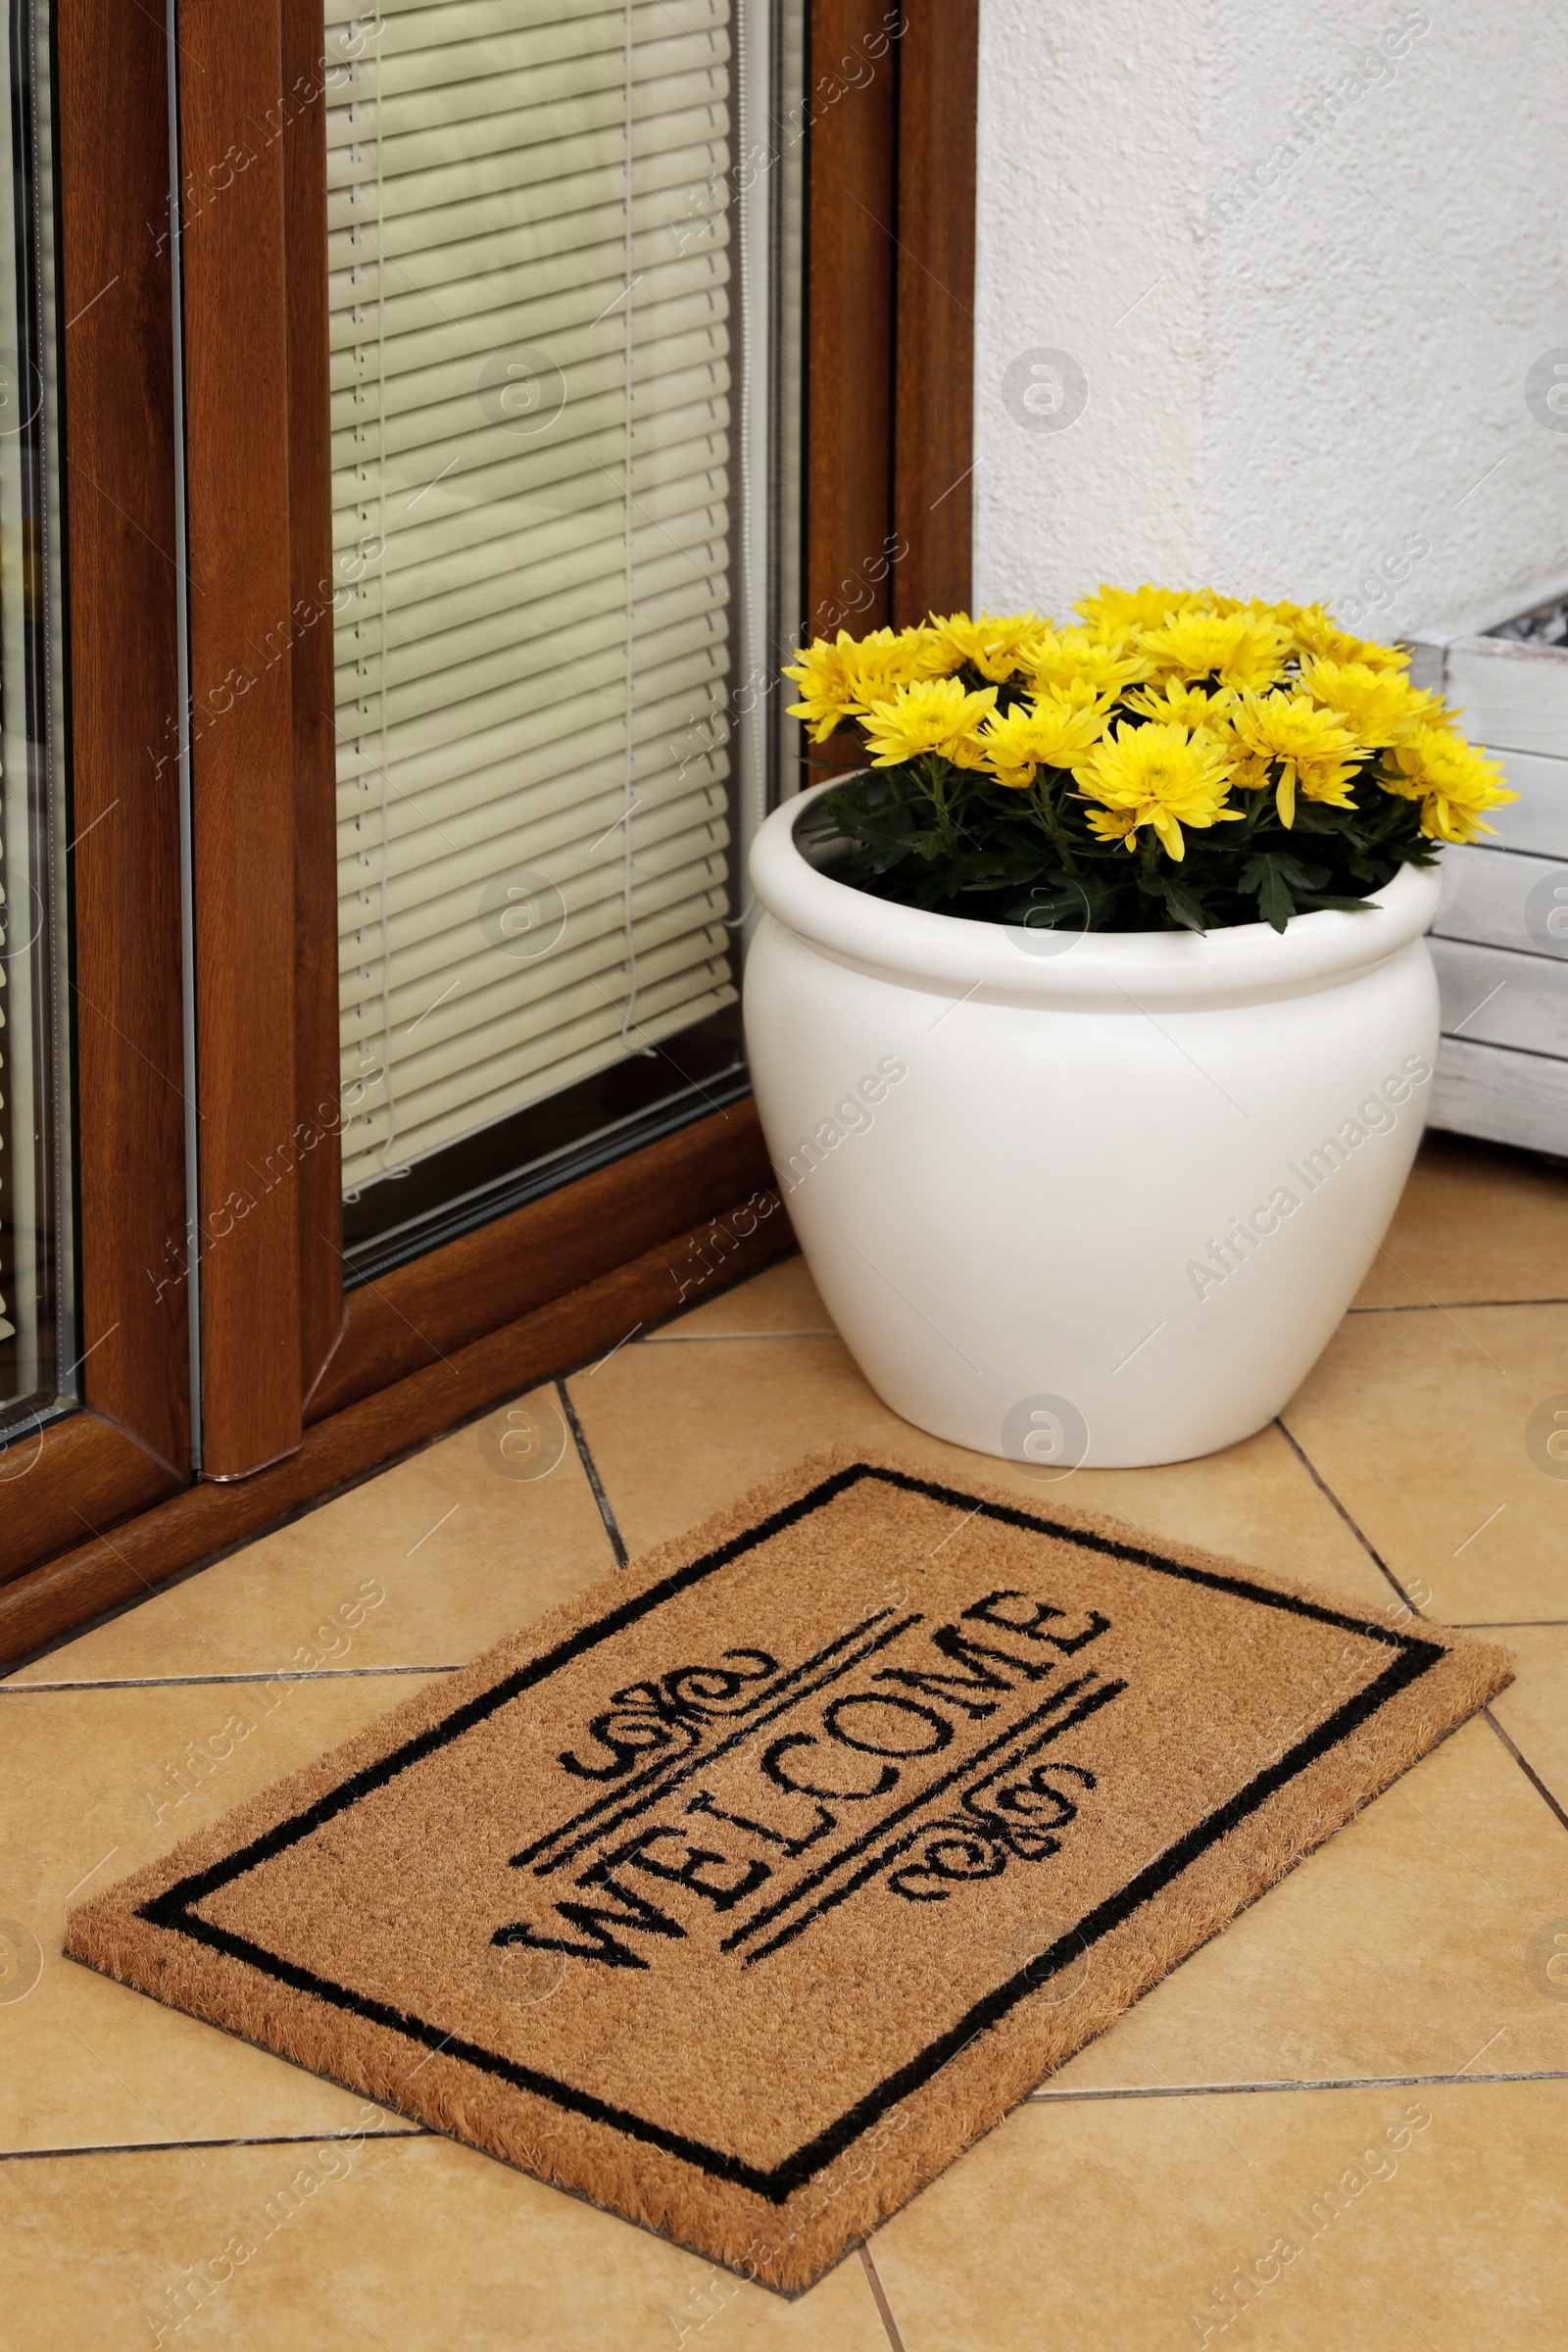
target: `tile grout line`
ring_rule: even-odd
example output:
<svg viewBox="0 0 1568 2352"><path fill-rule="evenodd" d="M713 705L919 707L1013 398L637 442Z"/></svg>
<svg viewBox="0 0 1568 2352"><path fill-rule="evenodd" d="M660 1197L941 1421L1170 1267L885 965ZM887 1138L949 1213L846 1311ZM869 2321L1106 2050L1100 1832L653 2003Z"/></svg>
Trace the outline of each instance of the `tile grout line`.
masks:
<svg viewBox="0 0 1568 2352"><path fill-rule="evenodd" d="M352 2138L387 2140L440 2136L421 2124L400 2129L361 2132L359 2128L305 2133L222 2136L209 2139L177 2139L124 2143L91 2143L31 2149L0 2150L0 2163L35 2161L106 2154L128 2155L132 2154L198 2151L216 2149L342 2143Z"/></svg>
<svg viewBox="0 0 1568 2352"><path fill-rule="evenodd" d="M1224 2083L1189 2083L1056 2090L1041 2087L1025 2095L1024 2104L1071 2103L1130 2099L1223 2096L1418 2086L1479 2085L1538 2082L1568 2081L1568 2069L1481 2074L1460 2073L1332 2078L1313 2080L1269 2080Z"/></svg>
<svg viewBox="0 0 1568 2352"><path fill-rule="evenodd" d="M1526 1306L1568 1305L1568 1298L1550 1297L1531 1299L1434 1300L1423 1303L1413 1302L1363 1307L1351 1306L1347 1313L1445 1312Z"/></svg>
<svg viewBox="0 0 1568 2352"><path fill-rule="evenodd" d="M250 1671L205 1675L106 1678L83 1677L60 1682L24 1682L12 1677L0 1682L0 1697L35 1692L56 1693L76 1690L199 1687L225 1685L324 1682L331 1680L444 1674L462 1671L462 1663L443 1662L436 1664L296 1670Z"/></svg>
<svg viewBox="0 0 1568 2352"><path fill-rule="evenodd" d="M140 1689L172 1689L283 1682L302 1683L425 1675L433 1676L461 1672L469 1661L441 1661L428 1663L309 1670L285 1669L224 1673L113 1678L84 1676L63 1681L24 1681L20 1672L0 1680L0 1700L10 1696ZM1558 1629L1568 1627L1568 1619L1475 1621L1442 1619L1444 1630L1459 1631ZM1510 1749L1533 1780L1534 1772L1514 1750ZM1507 1737L1488 1712L1488 1719L1503 1740ZM1543 1789L1555 1810L1556 1800Z"/></svg>
<svg viewBox="0 0 1568 2352"><path fill-rule="evenodd" d="M1451 1630L1496 1630L1553 1628L1568 1626L1568 1619L1516 1619L1512 1620L1485 1621L1443 1620Z"/></svg>
<svg viewBox="0 0 1568 2352"><path fill-rule="evenodd" d="M1568 1830L1568 1812L1529 1762L1510 1736L1494 1715L1491 1705L1487 1703L1480 1711L1499 1741L1562 1827Z"/></svg>
<svg viewBox="0 0 1568 2352"><path fill-rule="evenodd" d="M558 1377L555 1383L564 1414L613 1553L616 1569L623 1569L627 1564L629 1554L599 1474L584 1433L563 1377Z"/></svg>
<svg viewBox="0 0 1568 2352"><path fill-rule="evenodd" d="M1422 1615L1390 1568L1286 1425L1282 1416L1276 1416L1274 1423L1312 1480L1401 1601L1417 1618Z"/></svg>
<svg viewBox="0 0 1568 2352"><path fill-rule="evenodd" d="M756 1341L807 1337L839 1338L835 1328L804 1328L767 1332L730 1331L689 1334L676 1331L651 1333L641 1346L662 1345L718 1344L733 1341Z"/></svg>
<svg viewBox="0 0 1568 2352"><path fill-rule="evenodd" d="M892 2352L906 2352L906 2348L883 2284L874 2264L868 2241L862 2241L858 2252Z"/></svg>

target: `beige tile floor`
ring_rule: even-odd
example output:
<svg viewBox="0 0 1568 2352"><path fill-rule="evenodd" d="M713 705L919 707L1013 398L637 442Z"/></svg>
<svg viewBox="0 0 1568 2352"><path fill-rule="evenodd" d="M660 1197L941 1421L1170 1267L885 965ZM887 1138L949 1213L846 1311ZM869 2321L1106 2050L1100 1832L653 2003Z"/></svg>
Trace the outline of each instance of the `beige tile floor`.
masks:
<svg viewBox="0 0 1568 2352"><path fill-rule="evenodd" d="M656 2239L61 1959L67 1900L141 1862L523 1620L819 1443L863 1438L942 1468L1029 1484L897 1423L858 1378L798 1259L784 1262L558 1388L541 1389L0 1681L0 2302L3 2352L123 2346L473 2348L975 2352L1160 2346L1548 2348L1568 2341L1568 1480L1545 1475L1525 1446L1530 1413L1568 1389L1568 1168L1434 1137L1359 1300L1280 1424L1216 1458L1152 1471L1075 1474L1065 1498L1308 1579L1377 1611L1407 1595L1434 1618L1494 1628L1517 1658L1517 1683L1094 2043L807 2296L791 2306ZM297 2206L219 2286L191 2287L274 2196L293 2183Z"/></svg>

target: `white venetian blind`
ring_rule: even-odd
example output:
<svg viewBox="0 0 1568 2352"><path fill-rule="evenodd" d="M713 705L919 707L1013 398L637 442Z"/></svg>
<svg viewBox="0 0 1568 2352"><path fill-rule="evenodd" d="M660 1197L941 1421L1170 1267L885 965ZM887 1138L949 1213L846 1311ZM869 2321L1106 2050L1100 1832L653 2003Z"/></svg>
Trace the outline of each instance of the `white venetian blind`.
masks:
<svg viewBox="0 0 1568 2352"><path fill-rule="evenodd" d="M730 674L730 0L602 6L591 0L382 0L374 17L352 21L329 4L329 190L341 1014L345 1189L357 1190L730 1004L726 700Z"/></svg>

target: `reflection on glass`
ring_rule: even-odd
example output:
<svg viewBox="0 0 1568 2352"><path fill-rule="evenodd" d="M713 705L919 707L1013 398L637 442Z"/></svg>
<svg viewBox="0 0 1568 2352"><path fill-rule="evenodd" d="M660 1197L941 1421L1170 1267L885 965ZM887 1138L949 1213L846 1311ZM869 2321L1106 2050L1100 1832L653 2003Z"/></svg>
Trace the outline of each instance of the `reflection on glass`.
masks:
<svg viewBox="0 0 1568 2352"><path fill-rule="evenodd" d="M64 839L53 740L60 656L60 544L54 463L58 385L54 361L53 218L49 192L47 23L23 4L10 9L3 65L11 169L0 176L0 1440L27 1432L67 1386L71 1239L60 1145L64 1024L62 990Z"/></svg>

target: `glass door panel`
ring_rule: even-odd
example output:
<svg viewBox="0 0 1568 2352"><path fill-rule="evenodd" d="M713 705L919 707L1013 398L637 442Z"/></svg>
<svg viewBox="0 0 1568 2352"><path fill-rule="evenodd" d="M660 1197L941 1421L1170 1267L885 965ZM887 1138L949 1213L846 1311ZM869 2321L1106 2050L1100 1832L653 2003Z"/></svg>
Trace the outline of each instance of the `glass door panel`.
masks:
<svg viewBox="0 0 1568 2352"><path fill-rule="evenodd" d="M59 406L54 292L47 17L23 4L10 7L3 54L9 168L0 176L0 1438L67 1396L74 1376L67 1004L66 824L56 718L62 703L62 556L57 468Z"/></svg>
<svg viewBox="0 0 1568 2352"><path fill-rule="evenodd" d="M754 0L444 0L416 7L389 0L372 16L328 15L328 150L344 1169L350 1264L368 1273L738 1093L744 1086L737 1004L745 847L770 800L781 739L774 684L797 606L801 10Z"/></svg>

